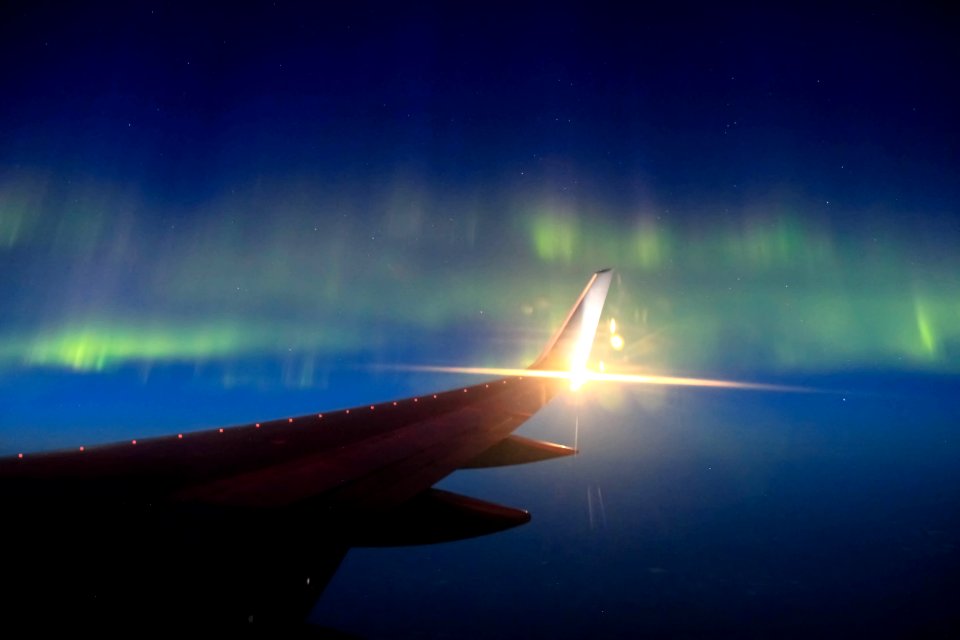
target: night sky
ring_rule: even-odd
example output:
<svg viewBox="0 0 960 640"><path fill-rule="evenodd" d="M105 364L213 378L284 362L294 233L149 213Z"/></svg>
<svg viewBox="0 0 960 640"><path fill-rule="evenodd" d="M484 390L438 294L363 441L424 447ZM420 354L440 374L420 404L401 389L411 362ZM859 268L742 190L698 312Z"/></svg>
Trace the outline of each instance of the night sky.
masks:
<svg viewBox="0 0 960 640"><path fill-rule="evenodd" d="M534 523L504 536L429 549L352 552L316 611L321 622L375 636L449 637L482 618L477 634L502 633L522 601L541 619L566 601L577 604L551 625L520 627L529 635L763 633L855 630L862 613L900 602L906 612L883 614L873 629L901 632L957 627L944 604L958 594L960 479L955 471L960 363L960 83L960 21L955 13L910 4L796 9L666 3L662 6L321 3L14 3L0 9L0 453L61 448L329 409L455 386L461 378L402 368L427 365L523 367L534 358L592 272L608 266L617 271L604 320L615 317L627 344L621 353L600 346L597 356L624 370L802 385L830 391L811 395L587 386L576 407L562 399L529 426L539 436L569 442L575 414L603 428L578 435L585 454L573 460L482 474L457 473L448 481L453 489L531 509ZM443 597L450 615L419 611L411 602ZM597 511L600 488L622 517ZM501 584L501 600L477 596Z"/></svg>

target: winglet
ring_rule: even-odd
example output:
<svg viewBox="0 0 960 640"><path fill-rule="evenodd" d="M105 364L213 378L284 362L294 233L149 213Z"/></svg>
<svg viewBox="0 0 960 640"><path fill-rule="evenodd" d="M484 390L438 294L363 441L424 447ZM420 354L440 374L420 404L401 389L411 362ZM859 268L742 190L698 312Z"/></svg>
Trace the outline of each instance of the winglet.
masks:
<svg viewBox="0 0 960 640"><path fill-rule="evenodd" d="M583 379L578 380L578 375L584 372L591 349L605 299L611 282L612 269L603 269L593 274L589 282L572 308L563 324L550 340L542 353L529 368L533 369L570 371L573 375L573 387L579 387Z"/></svg>

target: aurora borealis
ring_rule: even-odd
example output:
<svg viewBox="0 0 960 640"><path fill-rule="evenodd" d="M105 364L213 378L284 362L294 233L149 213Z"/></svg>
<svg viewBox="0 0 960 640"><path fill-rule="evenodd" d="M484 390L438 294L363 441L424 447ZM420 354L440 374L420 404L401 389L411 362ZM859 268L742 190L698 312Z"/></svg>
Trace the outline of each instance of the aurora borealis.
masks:
<svg viewBox="0 0 960 640"><path fill-rule="evenodd" d="M389 342L388 332L427 333L483 320L505 330L519 325L546 333L564 311L564 289L596 265L617 264L621 285L616 310L631 341L628 351L634 364L693 370L727 367L785 372L869 367L956 372L960 312L956 231L949 218L911 222L888 215L856 215L840 229L827 216L803 216L804 204L770 202L716 215L702 213L676 220L655 209L592 211L589 204L552 208L506 190L492 196L494 213L462 196L439 196L423 185L413 200L390 189L384 195L328 195L303 183L201 203L188 215L179 217L118 195L114 186L56 189L20 175L3 192L6 272L19 274L4 323L0 354L3 368L60 367L89 372L125 366L241 359L250 357L327 359L364 351L371 359ZM520 366L540 341L517 343L494 356ZM32 201L16 189L29 184Z"/></svg>

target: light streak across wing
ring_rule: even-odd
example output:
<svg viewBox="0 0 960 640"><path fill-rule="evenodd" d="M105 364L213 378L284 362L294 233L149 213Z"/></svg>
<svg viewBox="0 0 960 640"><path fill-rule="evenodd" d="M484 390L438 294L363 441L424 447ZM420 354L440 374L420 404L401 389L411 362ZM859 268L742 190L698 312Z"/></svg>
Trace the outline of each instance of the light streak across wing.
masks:
<svg viewBox="0 0 960 640"><path fill-rule="evenodd" d="M478 367L461 367L418 365L401 366L391 368L415 371L420 371L499 376L535 377L570 380L575 376L586 381L609 382L630 384L699 387L768 391L809 393L817 390L805 387L700 378L658 375L597 372L589 370L575 374L569 371Z"/></svg>

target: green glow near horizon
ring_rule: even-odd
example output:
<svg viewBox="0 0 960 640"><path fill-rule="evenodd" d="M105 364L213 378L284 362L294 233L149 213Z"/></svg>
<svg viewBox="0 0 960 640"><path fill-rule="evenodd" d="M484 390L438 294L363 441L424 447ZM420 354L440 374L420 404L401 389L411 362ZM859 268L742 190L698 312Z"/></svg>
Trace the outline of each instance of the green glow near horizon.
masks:
<svg viewBox="0 0 960 640"><path fill-rule="evenodd" d="M199 360L226 356L237 351L246 344L257 342L233 327L199 327L179 326L155 329L118 325L97 324L81 328L67 327L51 334L38 335L27 341L21 354L26 364L64 367L76 370L100 370L131 361L168 361Z"/></svg>

